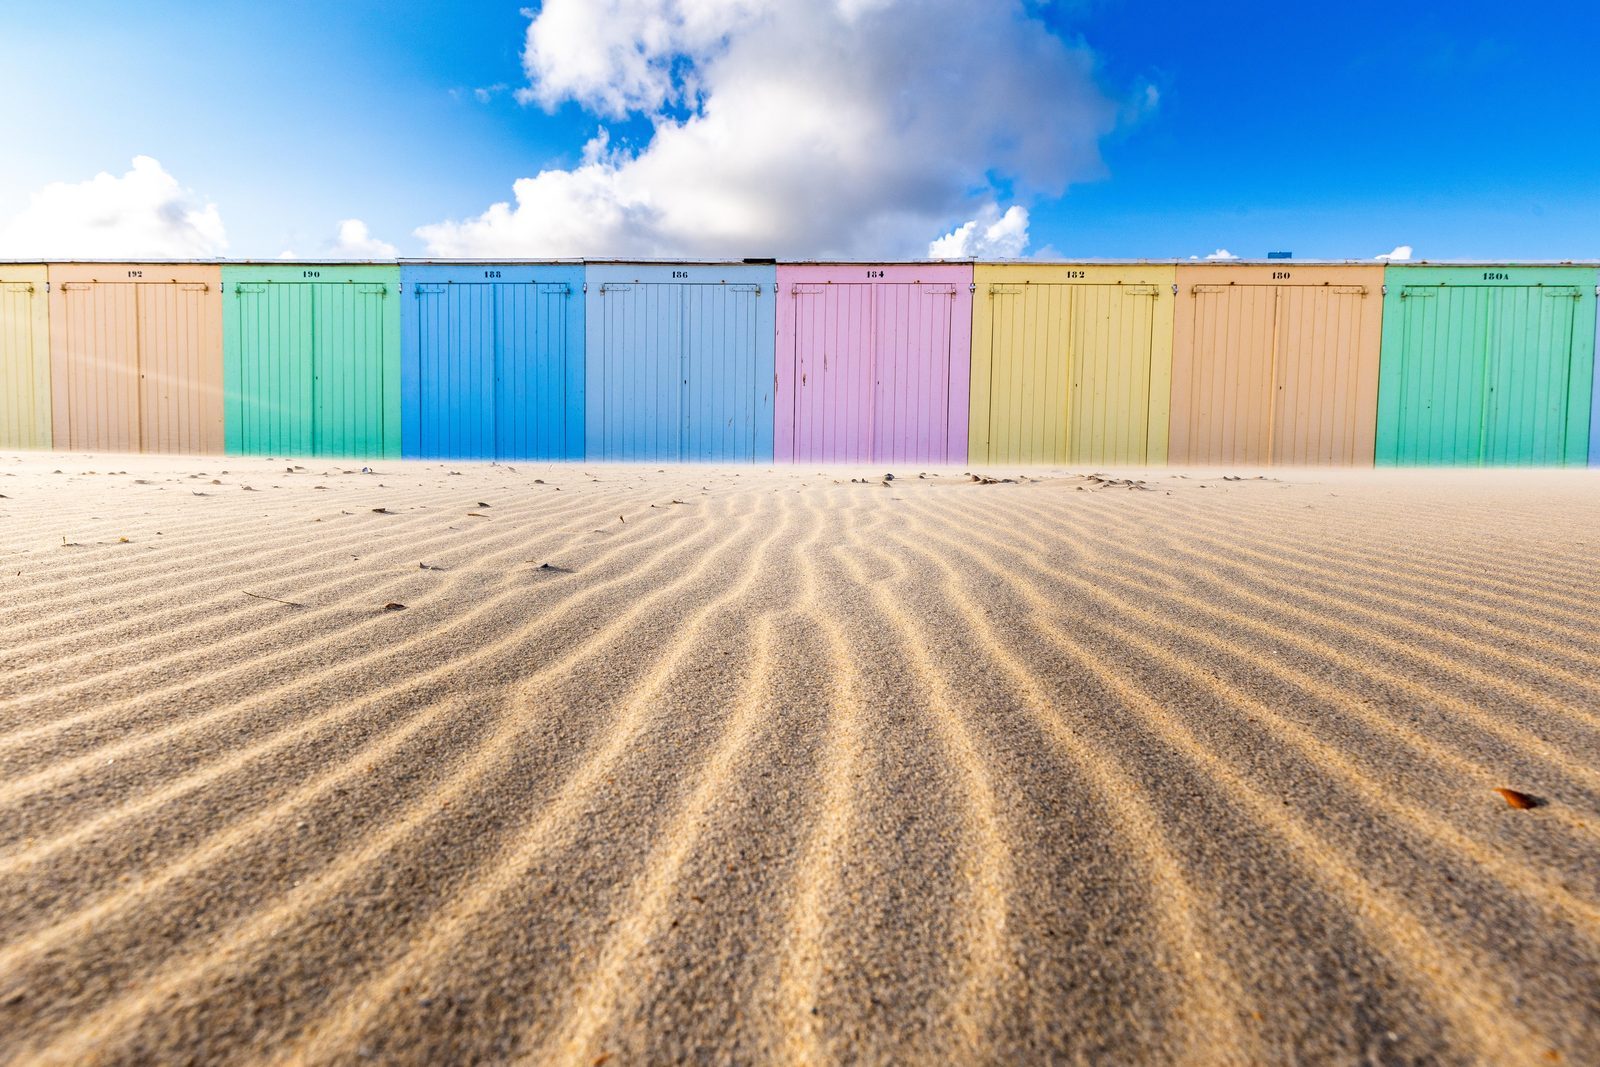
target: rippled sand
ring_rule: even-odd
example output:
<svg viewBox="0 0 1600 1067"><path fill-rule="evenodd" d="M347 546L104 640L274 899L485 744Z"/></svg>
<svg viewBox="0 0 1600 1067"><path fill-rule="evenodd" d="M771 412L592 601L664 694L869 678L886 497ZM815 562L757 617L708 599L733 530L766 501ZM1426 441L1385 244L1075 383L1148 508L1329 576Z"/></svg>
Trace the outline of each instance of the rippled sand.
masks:
<svg viewBox="0 0 1600 1067"><path fill-rule="evenodd" d="M1597 474L1292 472L1232 482L1216 471L1146 472L1132 489L1065 472L986 471L1019 481L978 484L959 471L688 468L352 463L34 455L0 461L0 1061L561 1062L1263 1062L1278 1061L1594 1062L1600 1055L1600 483ZM1531 793L1539 806L1516 811L1494 789Z"/></svg>

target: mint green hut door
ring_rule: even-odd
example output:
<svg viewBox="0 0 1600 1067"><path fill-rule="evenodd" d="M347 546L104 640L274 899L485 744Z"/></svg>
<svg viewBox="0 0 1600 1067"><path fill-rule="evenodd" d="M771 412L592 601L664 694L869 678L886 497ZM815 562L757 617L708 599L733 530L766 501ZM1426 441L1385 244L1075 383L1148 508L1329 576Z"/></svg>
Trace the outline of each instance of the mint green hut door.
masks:
<svg viewBox="0 0 1600 1067"><path fill-rule="evenodd" d="M1569 268L1390 268L1387 273L1380 378L1377 459L1383 465L1583 465L1588 452L1588 407L1594 363L1595 296L1591 281Z"/></svg>
<svg viewBox="0 0 1600 1067"><path fill-rule="evenodd" d="M398 458L400 446L398 309L398 277L354 277L326 280L277 274L319 275L339 269L225 268L225 372L227 449L231 453ZM386 268L344 268L351 273L373 274Z"/></svg>

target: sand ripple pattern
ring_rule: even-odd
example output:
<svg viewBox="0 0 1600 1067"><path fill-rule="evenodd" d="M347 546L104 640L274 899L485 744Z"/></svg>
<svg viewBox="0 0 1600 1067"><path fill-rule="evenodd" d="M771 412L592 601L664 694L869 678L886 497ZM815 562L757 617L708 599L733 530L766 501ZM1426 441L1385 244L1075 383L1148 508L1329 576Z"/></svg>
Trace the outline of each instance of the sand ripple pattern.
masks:
<svg viewBox="0 0 1600 1067"><path fill-rule="evenodd" d="M532 1063L1587 1062L1600 1050L1600 480L1590 473L1279 473L1237 481L1212 471L1144 472L1142 488L1068 472L989 472L1016 479L983 484L959 472L565 466L6 456L0 472L0 1063ZM1531 793L1539 806L1514 811L1495 789Z"/></svg>

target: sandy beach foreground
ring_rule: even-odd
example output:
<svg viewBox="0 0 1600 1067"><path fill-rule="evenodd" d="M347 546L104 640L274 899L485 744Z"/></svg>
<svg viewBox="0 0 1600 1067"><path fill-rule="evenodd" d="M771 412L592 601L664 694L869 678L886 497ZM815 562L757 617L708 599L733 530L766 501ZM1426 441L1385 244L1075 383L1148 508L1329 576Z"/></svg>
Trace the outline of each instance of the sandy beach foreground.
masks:
<svg viewBox="0 0 1600 1067"><path fill-rule="evenodd" d="M0 460L0 1062L763 1062L1592 1062L1600 1050L1600 475L1538 473L1143 472L1144 488L1063 472L887 471L440 464L38 455Z"/></svg>

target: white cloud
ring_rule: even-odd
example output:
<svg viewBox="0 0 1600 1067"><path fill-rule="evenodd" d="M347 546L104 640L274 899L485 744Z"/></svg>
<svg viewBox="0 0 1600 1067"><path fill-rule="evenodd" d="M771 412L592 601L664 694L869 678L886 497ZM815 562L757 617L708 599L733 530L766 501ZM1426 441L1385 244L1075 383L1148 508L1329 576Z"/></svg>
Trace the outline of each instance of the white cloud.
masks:
<svg viewBox="0 0 1600 1067"><path fill-rule="evenodd" d="M1207 260L1232 260L1240 258L1226 249L1219 248L1204 257Z"/></svg>
<svg viewBox="0 0 1600 1067"><path fill-rule="evenodd" d="M1028 211L1021 206L1013 205L1002 215L994 203L985 204L978 216L930 243L927 256L938 259L1011 259L1019 257L1028 244Z"/></svg>
<svg viewBox="0 0 1600 1067"><path fill-rule="evenodd" d="M219 255L229 246L217 205L203 201L191 190L185 188L152 157L135 156L129 171L119 177L103 171L85 182L52 182L31 195L29 206L0 227L0 254L8 258L207 258Z"/></svg>
<svg viewBox="0 0 1600 1067"><path fill-rule="evenodd" d="M1381 254L1374 258L1380 261L1391 262L1404 262L1412 259L1414 248L1408 245L1399 245L1389 253Z"/></svg>
<svg viewBox="0 0 1600 1067"><path fill-rule="evenodd" d="M586 144L576 166L546 169L513 183L513 198L470 218L424 226L416 231L434 255L449 256L912 256L964 219L1010 219L994 239L1025 242L1026 220L999 203L1054 195L1103 171L1097 143L1125 110L1097 87L1091 52L1050 32L1019 0L813 0L547 0L530 18L523 59L529 82L516 97L551 110L573 102L606 119L646 118L652 131L642 147L614 145L604 128Z"/></svg>
<svg viewBox="0 0 1600 1067"><path fill-rule="evenodd" d="M358 219L347 219L340 222L336 239L329 254L336 258L367 259L392 259L398 255L397 246L371 236L366 222Z"/></svg>

